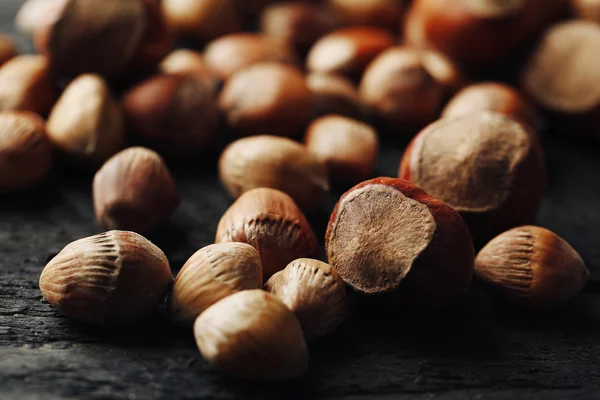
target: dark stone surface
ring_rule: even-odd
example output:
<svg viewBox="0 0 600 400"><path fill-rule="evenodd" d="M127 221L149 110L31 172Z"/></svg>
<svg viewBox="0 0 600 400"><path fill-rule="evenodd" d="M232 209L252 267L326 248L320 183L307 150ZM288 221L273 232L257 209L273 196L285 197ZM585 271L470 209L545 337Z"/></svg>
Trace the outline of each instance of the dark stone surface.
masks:
<svg viewBox="0 0 600 400"><path fill-rule="evenodd" d="M72 240L100 232L94 221L91 199L91 175L75 175L57 169L50 181L39 189L18 195L0 197L0 400L80 398L89 399L204 398L298 398L458 400L467 399L600 399L600 294L594 285L560 310L540 315L521 314L500 305L477 283L467 297L449 311L438 314L411 314L397 310L376 312L353 305L350 318L339 331L311 345L310 373L297 381L283 384L256 385L224 378L211 371L197 351L190 332L171 327L161 310L138 326L119 332L108 332L73 322L54 311L42 300L38 285L39 274L46 262ZM600 276L600 224L599 149L552 137L545 142L551 179L538 223L554 230L578 248L595 276ZM175 274L185 260L199 248L212 242L218 220L231 201L219 185L215 171L215 155L204 157L209 168L200 164L173 167L184 201L166 226L150 238L168 254ZM402 149L385 145L377 175L395 175ZM0 11L0 30L7 33L20 0L2 0ZM321 236L336 195L331 195L326 208L309 218ZM23 50L29 44L20 38Z"/></svg>

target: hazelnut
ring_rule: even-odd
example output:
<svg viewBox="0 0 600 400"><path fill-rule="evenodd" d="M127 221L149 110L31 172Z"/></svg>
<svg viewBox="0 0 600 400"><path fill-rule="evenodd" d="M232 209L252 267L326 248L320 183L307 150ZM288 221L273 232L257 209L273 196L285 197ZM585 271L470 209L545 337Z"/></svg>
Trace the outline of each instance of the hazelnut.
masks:
<svg viewBox="0 0 600 400"><path fill-rule="evenodd" d="M462 86L463 80L461 73L453 63L440 53L406 46L390 48L380 54L366 69L359 87L359 92L364 102L373 109L379 123L387 130L391 132L397 132L413 134L436 119L443 105L453 92Z"/></svg>
<svg viewBox="0 0 600 400"><path fill-rule="evenodd" d="M376 178L359 184L344 194L337 204L331 216L327 230L325 243L328 261L349 286L359 293L370 295L390 294L390 298L398 302L428 308L444 308L468 290L472 277L474 253L472 240L466 225L458 213L446 203L430 196L418 187L400 179L386 178Z"/></svg>
<svg viewBox="0 0 600 400"><path fill-rule="evenodd" d="M340 75L321 73L308 73L305 79L308 87L311 91L313 95L313 107L315 116L320 116L330 114L336 114L352 118L361 119L365 118L366 110L359 95L356 87L352 81Z"/></svg>
<svg viewBox="0 0 600 400"><path fill-rule="evenodd" d="M600 0L569 0L572 8L577 17L590 20L597 22L600 22Z"/></svg>
<svg viewBox="0 0 600 400"><path fill-rule="evenodd" d="M292 261L285 269L273 275L265 285L264 289L270 292L278 298L293 311L303 330L307 340L313 340L323 336L333 331L343 322L347 308L347 302L344 282L337 272L328 264L314 259L303 258Z"/></svg>
<svg viewBox="0 0 600 400"><path fill-rule="evenodd" d="M73 159L85 162L93 166L100 165L110 157L117 153L123 147L125 135L125 128L124 117L120 106L112 96L106 83L99 75L86 74L78 77L68 86L53 108L49 116L47 124L48 135L54 146Z"/></svg>
<svg viewBox="0 0 600 400"><path fill-rule="evenodd" d="M0 117L0 193L11 192L30 188L38 184L47 176L53 165L52 148L51 144L47 137L44 122L39 116L29 112L1 112Z"/></svg>
<svg viewBox="0 0 600 400"><path fill-rule="evenodd" d="M184 49L178 49L171 52L168 56L164 58L160 64L160 71L164 74L191 74L196 75L202 78L210 76L204 61L202 54L192 50Z"/></svg>
<svg viewBox="0 0 600 400"><path fill-rule="evenodd" d="M257 63L261 62L276 61L286 63L296 63L296 56L290 46L282 42L273 39L263 34L245 33L238 33L224 36L208 44L204 53L204 60L210 72L221 79L226 80L240 70Z"/></svg>
<svg viewBox="0 0 600 400"><path fill-rule="evenodd" d="M395 39L391 33L382 29L367 27L352 27L337 30L325 35L314 44L307 56L307 68L312 72L319 72L341 74L355 80L359 79L365 69L379 53L394 45Z"/></svg>
<svg viewBox="0 0 600 400"><path fill-rule="evenodd" d="M127 120L132 132L142 144L149 146L166 155L173 156L187 156L209 147L216 137L219 123L219 116L212 81L190 75L175 74L177 75L158 75L140 83L125 94L123 104Z"/></svg>
<svg viewBox="0 0 600 400"><path fill-rule="evenodd" d="M479 113L483 111L491 111L503 114L527 124L537 131L541 128L542 124L541 118L534 106L515 89L508 85L497 82L483 82L470 85L458 92L447 104L442 113L442 118L448 118L461 117L473 113Z"/></svg>
<svg viewBox="0 0 600 400"><path fill-rule="evenodd" d="M234 242L240 242L250 244L260 253L263 269L263 280L267 280L275 273L281 270L292 261L298 258L315 256L317 249L317 240L313 231L304 215L288 195L278 190L265 188L257 188L242 194L225 213L219 222L216 237L215 243Z"/></svg>
<svg viewBox="0 0 600 400"><path fill-rule="evenodd" d="M48 61L46 57L39 55L19 55L6 62L0 69L0 111L20 110L25 111L31 111L39 114L44 115L49 111L53 104L55 99L54 92L49 80Z"/></svg>
<svg viewBox="0 0 600 400"><path fill-rule="evenodd" d="M93 183L93 189L94 207L97 220L103 229L126 229L142 233L150 231L162 222L176 209L180 200L175 183L162 158L151 150L139 147L133 147L122 151L109 159L95 175Z"/></svg>
<svg viewBox="0 0 600 400"><path fill-rule="evenodd" d="M1 66L11 59L17 55L17 49L13 40L9 35L0 34L0 66Z"/></svg>
<svg viewBox="0 0 600 400"><path fill-rule="evenodd" d="M251 246L244 243L222 243L207 246L196 252L184 265L177 276L169 300L169 309L172 319L178 324L185 327L192 327L196 317L216 302L241 290L258 289L262 288L262 268L259 253Z"/></svg>
<svg viewBox="0 0 600 400"><path fill-rule="evenodd" d="M219 99L219 107L225 115L229 127L238 135L270 134L284 136L296 136L304 129L313 113L312 94L307 85L301 72L292 66L272 62L256 64L238 72L226 82Z"/></svg>
<svg viewBox="0 0 600 400"><path fill-rule="evenodd" d="M152 71L155 67L171 50L173 46L173 39L165 17L162 12L161 5L163 0L141 0L144 7L144 15L146 19L145 29L137 50L127 68L126 72L145 71Z"/></svg>
<svg viewBox="0 0 600 400"><path fill-rule="evenodd" d="M480 251L475 260L475 273L513 304L530 309L549 309L557 307L582 290L589 276L589 272L579 254L563 239L549 230L534 226L523 226L512 229L497 236Z"/></svg>
<svg viewBox="0 0 600 400"><path fill-rule="evenodd" d="M17 13L15 20L15 25L20 32L30 37L34 37L37 32L44 29L54 23L55 19L58 18L63 6L66 4L67 0L25 0Z"/></svg>
<svg viewBox="0 0 600 400"><path fill-rule="evenodd" d="M371 175L377 160L379 146L377 133L372 127L359 121L337 115L327 115L312 122L307 131L304 141L309 151L316 155L326 163L332 181L354 184L364 180Z"/></svg>
<svg viewBox="0 0 600 400"><path fill-rule="evenodd" d="M357 26L372 26L390 30L391 31L398 31L400 26L405 6L403 0L328 0L328 4L340 15L345 24Z"/></svg>
<svg viewBox="0 0 600 400"><path fill-rule="evenodd" d="M535 218L540 207L546 181L544 156L535 134L530 128L504 115L490 112L482 112L452 119L443 119L430 125L417 135L405 151L400 168L399 177L417 185L431 195L445 201L462 215L469 227L477 244L484 244L498 234L510 228L532 222Z"/></svg>
<svg viewBox="0 0 600 400"><path fill-rule="evenodd" d="M210 307L197 318L194 325L194 333L197 345L204 358L218 371L240 378L259 381L279 381L294 378L303 374L308 369L308 351L300 326L293 314L285 305L274 296L261 290L246 290L229 296Z"/></svg>
<svg viewBox="0 0 600 400"><path fill-rule="evenodd" d="M237 140L228 146L223 152L219 161L219 173L221 181L232 197L236 198L251 189L262 187L278 189L290 195L302 209L313 210L319 206L329 188L325 163L312 153L304 146L290 139L272 136L262 135Z"/></svg>
<svg viewBox="0 0 600 400"><path fill-rule="evenodd" d="M168 260L162 251L145 238L133 232L119 231L111 231L74 241L68 245L46 265L41 274L39 284L43 297L61 313L80 321L110 327L116 327L134 324L155 310L166 296L173 280Z"/></svg>

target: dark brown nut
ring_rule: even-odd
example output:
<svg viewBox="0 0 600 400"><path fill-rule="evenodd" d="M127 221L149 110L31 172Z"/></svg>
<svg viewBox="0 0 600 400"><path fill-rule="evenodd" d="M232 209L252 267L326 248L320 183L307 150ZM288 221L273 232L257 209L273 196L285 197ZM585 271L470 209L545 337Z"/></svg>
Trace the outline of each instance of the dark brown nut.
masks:
<svg viewBox="0 0 600 400"><path fill-rule="evenodd" d="M472 240L467 227L458 213L447 204L428 195L418 187L400 179L378 178L357 185L342 196L331 215L326 236L326 249L329 263L355 291L368 295L380 295L389 294L389 299L404 305L438 309L446 307L466 292L472 279L474 252Z"/></svg>
<svg viewBox="0 0 600 400"><path fill-rule="evenodd" d="M178 49L173 51L161 61L159 68L163 74L191 74L196 75L202 78L210 76L210 74L201 53L192 50L184 49Z"/></svg>
<svg viewBox="0 0 600 400"><path fill-rule="evenodd" d="M278 190L265 188L257 188L242 194L227 211L220 220L216 235L215 243L238 242L247 243L254 247L260 254L263 267L263 280L267 280L275 273L281 270L292 261L298 258L315 256L317 249L317 240L311 227L303 214L290 196Z"/></svg>
<svg viewBox="0 0 600 400"><path fill-rule="evenodd" d="M462 215L469 227L476 243L482 245L500 233L516 226L533 222L540 207L546 181L546 173L543 153L535 134L529 127L501 114L489 112L482 112L457 118L440 120L430 125L417 135L405 151L400 168L399 177L417 185L431 195L445 201Z"/></svg>
<svg viewBox="0 0 600 400"><path fill-rule="evenodd" d="M591 20L596 22L600 22L600 0L569 0L572 8L575 14L580 18Z"/></svg>
<svg viewBox="0 0 600 400"><path fill-rule="evenodd" d="M296 56L290 46L281 42L274 40L263 34L243 33L237 33L224 36L212 42L206 47L204 55L205 62L210 72L221 79L226 80L239 71L254 64L262 62L275 61L292 64L296 62Z"/></svg>
<svg viewBox="0 0 600 400"><path fill-rule="evenodd" d="M600 25L586 21L573 21L555 25L546 32L523 70L521 81L524 91L542 107L550 112L553 125L566 128L572 136L600 141L600 134L597 128L600 123L600 69L596 68L596 58L600 51Z"/></svg>
<svg viewBox="0 0 600 400"><path fill-rule="evenodd" d="M68 245L46 265L40 276L39 285L44 298L61 313L80 321L110 327L117 327L131 325L153 312L165 298L171 286L173 279L167 258L161 250L145 238L133 232L117 231L111 231L75 241Z"/></svg>
<svg viewBox="0 0 600 400"><path fill-rule="evenodd" d="M169 300L169 312L173 321L181 326L191 328L196 318L209 307L224 298L242 290L259 289L263 286L262 267L259 253L251 246L244 243L222 243L207 246L196 252L184 265L177 276Z"/></svg>
<svg viewBox="0 0 600 400"><path fill-rule="evenodd" d="M123 148L125 137L125 122L121 107L112 96L106 83L99 75L87 74L76 78L66 89L55 105L50 114L47 123L48 136L54 146L64 153L70 159L96 167L100 165Z"/></svg>
<svg viewBox="0 0 600 400"><path fill-rule="evenodd" d="M52 146L47 137L43 119L35 114L28 112L1 112L0 117L0 193L12 192L31 188L40 183L47 175L53 166Z"/></svg>
<svg viewBox="0 0 600 400"><path fill-rule="evenodd" d="M127 121L133 133L141 143L150 147L167 156L188 156L208 148L214 141L218 132L219 114L216 102L213 82L209 79L205 79L190 75L177 74L175 75L159 75L152 77L129 90L124 96L123 105Z"/></svg>
<svg viewBox="0 0 600 400"><path fill-rule="evenodd" d="M402 16L405 8L403 0L328 0L328 4L340 15L345 24L357 26L372 26L386 29L397 32L401 25Z"/></svg>
<svg viewBox="0 0 600 400"><path fill-rule="evenodd" d="M120 152L108 160L96 174L93 183L93 193L95 214L98 222L103 229L125 229L142 233L151 231L171 215L178 205L180 200L175 183L162 158L151 150L139 147L133 147Z"/></svg>
<svg viewBox="0 0 600 400"><path fill-rule="evenodd" d="M162 0L163 11L166 18L171 29L178 33L191 36L202 42L210 41L224 35L237 31L241 29L241 19L236 0Z"/></svg>
<svg viewBox="0 0 600 400"><path fill-rule="evenodd" d="M43 115L47 113L53 105L55 98L54 92L49 80L48 61L46 57L39 55L21 55L13 58L0 67L0 111L9 111L13 110L26 111L31 111Z"/></svg>
<svg viewBox="0 0 600 400"><path fill-rule="evenodd" d="M305 136L304 141L309 151L326 163L331 180L348 184L355 184L368 178L373 171L378 156L379 144L377 132L370 126L359 121L337 115L328 115L313 121L309 127Z"/></svg>
<svg viewBox="0 0 600 400"><path fill-rule="evenodd" d="M14 57L18 54L17 49L13 40L9 35L0 34L0 66L1 66Z"/></svg>
<svg viewBox="0 0 600 400"><path fill-rule="evenodd" d="M272 136L261 135L237 140L228 146L223 152L219 161L219 173L221 181L232 197L236 198L251 189L262 187L277 189L289 194L303 210L313 210L319 206L329 188L326 166L324 162L302 145L290 139Z"/></svg>
<svg viewBox="0 0 600 400"><path fill-rule="evenodd" d="M589 272L579 254L563 239L547 229L534 226L522 226L503 233L492 240L478 254L475 261L475 271L478 276L488 283L507 300L515 305L534 310L540 310L556 308L581 291L589 276Z"/></svg>
<svg viewBox="0 0 600 400"><path fill-rule="evenodd" d="M237 136L244 136L260 134L267 134L283 136L298 136L305 128L313 113L313 102L312 94L306 83L303 74L293 66L272 62L256 64L238 72L226 82L219 99L219 107L225 115L228 126Z"/></svg>
<svg viewBox="0 0 600 400"><path fill-rule="evenodd" d="M447 104L442 113L442 118L451 118L464 116L473 113L478 113L484 111L491 111L503 114L527 124L538 132L542 127L542 120L536 108L523 96L517 90L510 86L502 83L494 82L484 82L470 85L466 87L456 94Z"/></svg>
<svg viewBox="0 0 600 400"><path fill-rule="evenodd" d="M158 63L172 50L174 41L161 7L162 0L140 0L144 7L144 15L146 20L144 32L137 50L127 68L125 72L130 74L139 71L153 71Z"/></svg>
<svg viewBox="0 0 600 400"><path fill-rule="evenodd" d="M435 120L444 104L454 91L460 88L464 82L462 74L454 64L439 52L415 48L406 46L390 48L379 55L366 69L359 87L359 93L366 104L371 107L379 124L387 131L394 134L413 134Z"/></svg>
<svg viewBox="0 0 600 400"><path fill-rule="evenodd" d="M42 30L51 25L59 15L62 9L68 0L25 0L23 3L16 16L15 21L16 28L22 33L30 37L34 37L38 31Z"/></svg>
<svg viewBox="0 0 600 400"><path fill-rule="evenodd" d="M194 325L194 335L201 354L216 370L235 377L258 381L280 381L294 378L303 374L308 369L308 350L299 323L289 309L274 296L262 290L247 290L232 295L216 303L199 316Z"/></svg>
<svg viewBox="0 0 600 400"><path fill-rule="evenodd" d="M313 95L313 102L314 112L317 117L329 114L336 114L358 119L365 119L366 110L364 105L361 100L356 87L352 81L340 75L321 73L311 73L306 76L306 83Z"/></svg>
<svg viewBox="0 0 600 400"><path fill-rule="evenodd" d="M307 340L315 340L335 330L344 320L347 309L347 301L344 281L339 275L329 264L313 259L302 258L293 261L283 270L273 275L263 288L276 296L293 312L300 324Z"/></svg>
<svg viewBox="0 0 600 400"><path fill-rule="evenodd" d="M382 29L366 27L354 27L337 30L323 37L314 44L307 56L307 68L312 72L318 72L340 74L344 75L354 80L358 80L365 69L376 56L388 48L393 46L395 42L393 35L388 31Z"/></svg>

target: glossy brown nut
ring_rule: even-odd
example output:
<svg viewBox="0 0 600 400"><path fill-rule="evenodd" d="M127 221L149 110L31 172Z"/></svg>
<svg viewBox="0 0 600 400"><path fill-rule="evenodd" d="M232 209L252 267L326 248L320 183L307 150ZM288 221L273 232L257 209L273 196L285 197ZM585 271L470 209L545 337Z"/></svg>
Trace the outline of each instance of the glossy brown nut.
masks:
<svg viewBox="0 0 600 400"><path fill-rule="evenodd" d="M48 65L48 61L46 57L39 55L21 55L11 59L0 68L0 111L9 111L13 110L24 111L31 111L39 114L44 115L49 111L53 104L55 99L54 91L50 83Z"/></svg>
<svg viewBox="0 0 600 400"><path fill-rule="evenodd" d="M9 35L0 34L0 66L1 66L14 57L18 54L17 49L13 40Z"/></svg>
<svg viewBox="0 0 600 400"><path fill-rule="evenodd" d="M404 0L328 0L328 4L340 15L345 24L356 26L372 26L386 29L392 31L396 31L400 28L402 16L405 8Z"/></svg>
<svg viewBox="0 0 600 400"><path fill-rule="evenodd" d="M94 208L97 220L103 229L124 229L142 233L148 232L152 230L169 217L179 204L180 200L175 183L162 158L151 150L139 147L132 147L120 152L108 160L96 174L93 183L93 190Z"/></svg>
<svg viewBox="0 0 600 400"><path fill-rule="evenodd" d="M315 43L308 54L306 64L309 71L314 72L341 74L355 80L359 79L365 69L376 56L388 48L394 46L395 40L391 33L382 29L366 27L354 27L337 30L323 37Z"/></svg>
<svg viewBox="0 0 600 400"><path fill-rule="evenodd" d="M263 280L267 280L275 273L281 270L293 260L306 257L314 257L317 250L317 240L311 227L301 211L290 196L278 190L265 188L257 188L242 194L225 213L219 222L215 239L215 243L240 242L249 244L259 251L263 267Z"/></svg>
<svg viewBox="0 0 600 400"><path fill-rule="evenodd" d="M472 278L474 253L472 240L467 227L459 214L446 203L428 195L420 188L400 179L378 178L358 184L343 195L332 213L326 233L326 249L329 263L355 291L368 295L379 295L390 294L392 300L413 306L429 308L445 308L467 291Z"/></svg>
<svg viewBox="0 0 600 400"><path fill-rule="evenodd" d="M0 117L0 193L12 192L30 188L38 184L47 176L53 165L53 156L52 146L47 137L44 122L38 115L28 112L1 112Z"/></svg>
<svg viewBox="0 0 600 400"><path fill-rule="evenodd" d="M357 88L353 82L341 75L321 73L309 73L306 77L306 83L313 95L314 113L316 117L329 114L336 114L358 119L364 119L366 114L366 108L359 96Z"/></svg>
<svg viewBox="0 0 600 400"><path fill-rule="evenodd" d="M482 245L498 234L513 227L533 222L539 210L546 182L546 172L543 152L535 134L529 127L501 114L489 112L482 112L452 119L442 119L428 126L416 136L405 151L399 171L399 177L419 186L429 194L445 201L462 215L469 227L476 243Z"/></svg>
<svg viewBox="0 0 600 400"><path fill-rule="evenodd" d="M152 71L156 66L172 49L174 42L173 37L161 8L161 4L162 0L140 0L144 8L144 16L146 20L145 29L136 52L127 68L128 73L133 74L139 71Z"/></svg>
<svg viewBox="0 0 600 400"><path fill-rule="evenodd" d="M579 254L566 241L547 229L534 226L521 226L503 233L492 240L478 254L475 261L475 273L510 302L525 309L540 310L556 308L581 291L589 276L589 272Z"/></svg>
<svg viewBox="0 0 600 400"><path fill-rule="evenodd" d="M210 74L206 65L202 54L193 50L183 49L177 49L168 54L161 62L159 66L160 71L164 74L192 74L201 77L208 77Z"/></svg>
<svg viewBox="0 0 600 400"><path fill-rule="evenodd" d="M178 75L160 75L152 77L129 90L124 96L123 104L128 124L136 137L144 144L166 155L173 156L187 156L207 148L212 144L217 134L219 122L219 117L214 90L213 81L190 75L176 74Z"/></svg>
<svg viewBox="0 0 600 400"><path fill-rule="evenodd" d="M293 66L272 62L256 64L238 72L227 81L219 97L219 107L225 116L228 127L239 136L244 136L262 134L285 136L298 136L308 123L313 113L313 98L302 74L298 69Z"/></svg>
<svg viewBox="0 0 600 400"><path fill-rule="evenodd" d="M464 81L462 74L452 62L439 52L420 49L413 47L403 46L389 49L380 54L366 69L359 87L359 92L364 102L372 108L379 123L387 130L394 133L413 134L436 119L444 103L452 93L463 85Z"/></svg>
<svg viewBox="0 0 600 400"><path fill-rule="evenodd" d="M25 0L18 12L15 18L15 26L20 32L30 37L34 37L37 32L45 28L53 23L55 19L59 16L61 9L68 0Z"/></svg>
<svg viewBox="0 0 600 400"><path fill-rule="evenodd" d="M600 0L569 0L572 9L577 17L594 21L596 22L600 22Z"/></svg>
<svg viewBox="0 0 600 400"><path fill-rule="evenodd" d="M296 61L296 56L290 46L284 43L274 40L263 34L245 33L238 33L223 36L208 44L205 50L204 57L206 65L210 72L219 78L225 80L229 78L237 72L254 64L262 62L275 61L294 64Z"/></svg>
<svg viewBox="0 0 600 400"><path fill-rule="evenodd" d="M379 144L377 132L370 126L359 121L337 115L328 115L313 121L307 130L304 141L309 151L326 163L331 180L348 184L355 184L368 178L373 171L378 156Z"/></svg>

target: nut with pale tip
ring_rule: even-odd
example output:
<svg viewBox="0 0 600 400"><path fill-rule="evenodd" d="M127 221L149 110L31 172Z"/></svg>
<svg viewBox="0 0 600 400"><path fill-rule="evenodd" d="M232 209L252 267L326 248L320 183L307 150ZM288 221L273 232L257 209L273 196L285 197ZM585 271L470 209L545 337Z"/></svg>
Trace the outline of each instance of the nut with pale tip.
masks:
<svg viewBox="0 0 600 400"><path fill-rule="evenodd" d="M58 18L62 6L66 5L66 0L25 0L19 10L15 18L15 26L20 32L30 37L34 37L37 32L52 24L56 18Z"/></svg>
<svg viewBox="0 0 600 400"><path fill-rule="evenodd" d="M55 100L54 90L50 82L48 59L41 55L20 55L11 59L0 67L0 111L31 111L44 116L51 108Z"/></svg>
<svg viewBox="0 0 600 400"><path fill-rule="evenodd" d="M177 49L168 54L161 62L159 66L160 71L164 74L176 74L180 73L189 74L193 74L202 77L210 76L202 55L202 54L193 50L185 49Z"/></svg>

